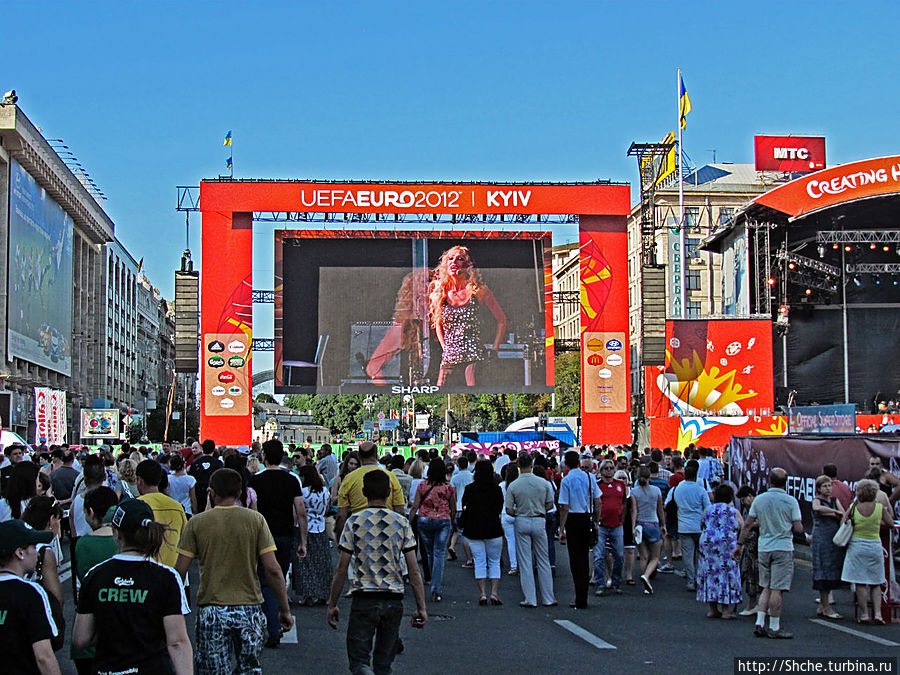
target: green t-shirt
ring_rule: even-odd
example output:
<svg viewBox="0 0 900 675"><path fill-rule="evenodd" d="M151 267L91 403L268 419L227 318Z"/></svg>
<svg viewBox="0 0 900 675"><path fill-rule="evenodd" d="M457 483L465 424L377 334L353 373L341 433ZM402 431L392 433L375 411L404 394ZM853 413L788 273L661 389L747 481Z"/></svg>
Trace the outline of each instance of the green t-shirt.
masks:
<svg viewBox="0 0 900 675"><path fill-rule="evenodd" d="M81 583L90 570L98 564L113 557L119 550L114 538L111 534L107 536L94 534L89 534L79 538L76 544L77 577ZM70 656L74 659L93 659L96 654L96 647L89 647L81 650L71 649Z"/></svg>

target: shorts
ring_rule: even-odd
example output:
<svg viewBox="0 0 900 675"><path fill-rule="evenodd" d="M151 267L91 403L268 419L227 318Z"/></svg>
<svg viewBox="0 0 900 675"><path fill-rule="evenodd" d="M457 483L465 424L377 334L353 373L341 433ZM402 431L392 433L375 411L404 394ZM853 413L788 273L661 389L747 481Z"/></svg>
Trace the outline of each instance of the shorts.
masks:
<svg viewBox="0 0 900 675"><path fill-rule="evenodd" d="M642 543L652 544L660 541L662 537L659 525L655 523L640 522L638 523L642 528Z"/></svg>
<svg viewBox="0 0 900 675"><path fill-rule="evenodd" d="M759 551L758 556L759 578L759 586L765 589L789 591L791 586L794 568L792 551Z"/></svg>
<svg viewBox="0 0 900 675"><path fill-rule="evenodd" d="M259 660L266 638L266 618L260 605L228 606L205 605L199 608L196 624L196 640L194 649L195 671L198 675L217 675L237 671L242 674L262 674L262 669Z"/></svg>

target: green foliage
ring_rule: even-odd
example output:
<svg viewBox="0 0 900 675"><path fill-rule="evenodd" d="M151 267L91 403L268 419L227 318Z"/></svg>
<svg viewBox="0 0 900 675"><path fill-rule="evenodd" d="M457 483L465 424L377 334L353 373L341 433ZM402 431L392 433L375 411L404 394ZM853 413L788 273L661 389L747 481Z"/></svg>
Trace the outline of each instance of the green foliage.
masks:
<svg viewBox="0 0 900 675"><path fill-rule="evenodd" d="M581 390L580 352L565 352L556 354L555 368L556 380L556 405L555 414L559 416L580 416Z"/></svg>

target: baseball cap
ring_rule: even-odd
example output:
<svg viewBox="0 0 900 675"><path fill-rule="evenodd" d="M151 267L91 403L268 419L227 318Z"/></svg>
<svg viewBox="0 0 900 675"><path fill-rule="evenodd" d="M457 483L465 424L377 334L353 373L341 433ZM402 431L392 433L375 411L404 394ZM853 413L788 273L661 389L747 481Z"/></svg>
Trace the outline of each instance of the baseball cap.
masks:
<svg viewBox="0 0 900 675"><path fill-rule="evenodd" d="M50 543L55 535L50 531L34 529L23 521L17 519L13 519L0 523L0 553L7 555L13 553L16 549L23 548L33 544Z"/></svg>
<svg viewBox="0 0 900 675"><path fill-rule="evenodd" d="M133 532L142 527L146 527L149 523L154 522L154 515L152 509L146 502L136 499L126 499L119 503L117 507L111 521L114 526L121 530Z"/></svg>
<svg viewBox="0 0 900 675"><path fill-rule="evenodd" d="M247 445L239 445L236 449L239 454L244 455L249 455L250 453L250 447Z"/></svg>

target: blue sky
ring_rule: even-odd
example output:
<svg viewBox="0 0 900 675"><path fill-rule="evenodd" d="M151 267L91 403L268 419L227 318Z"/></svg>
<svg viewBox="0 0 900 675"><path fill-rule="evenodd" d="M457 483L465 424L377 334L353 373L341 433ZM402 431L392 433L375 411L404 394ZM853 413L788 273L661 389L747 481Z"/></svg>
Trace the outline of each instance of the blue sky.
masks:
<svg viewBox="0 0 900 675"><path fill-rule="evenodd" d="M632 140L656 141L675 125L676 68L681 66L694 109L688 118L684 149L698 163L717 161L752 162L754 133L825 134L829 165L898 152L900 50L895 47L900 8L897 2L709 2L364 2L6 2L3 9L5 66L0 76L0 90L17 89L21 109L51 138L63 138L110 199L105 205L119 237L137 259L145 257L147 275L169 298L184 239L184 215L175 212L176 186L224 173L223 134L233 129L235 177L350 179L549 181L608 179L636 183L635 161L624 154ZM271 265L260 264L255 286L270 288ZM256 245L271 248L271 232L259 232ZM199 235L191 241L199 259Z"/></svg>

